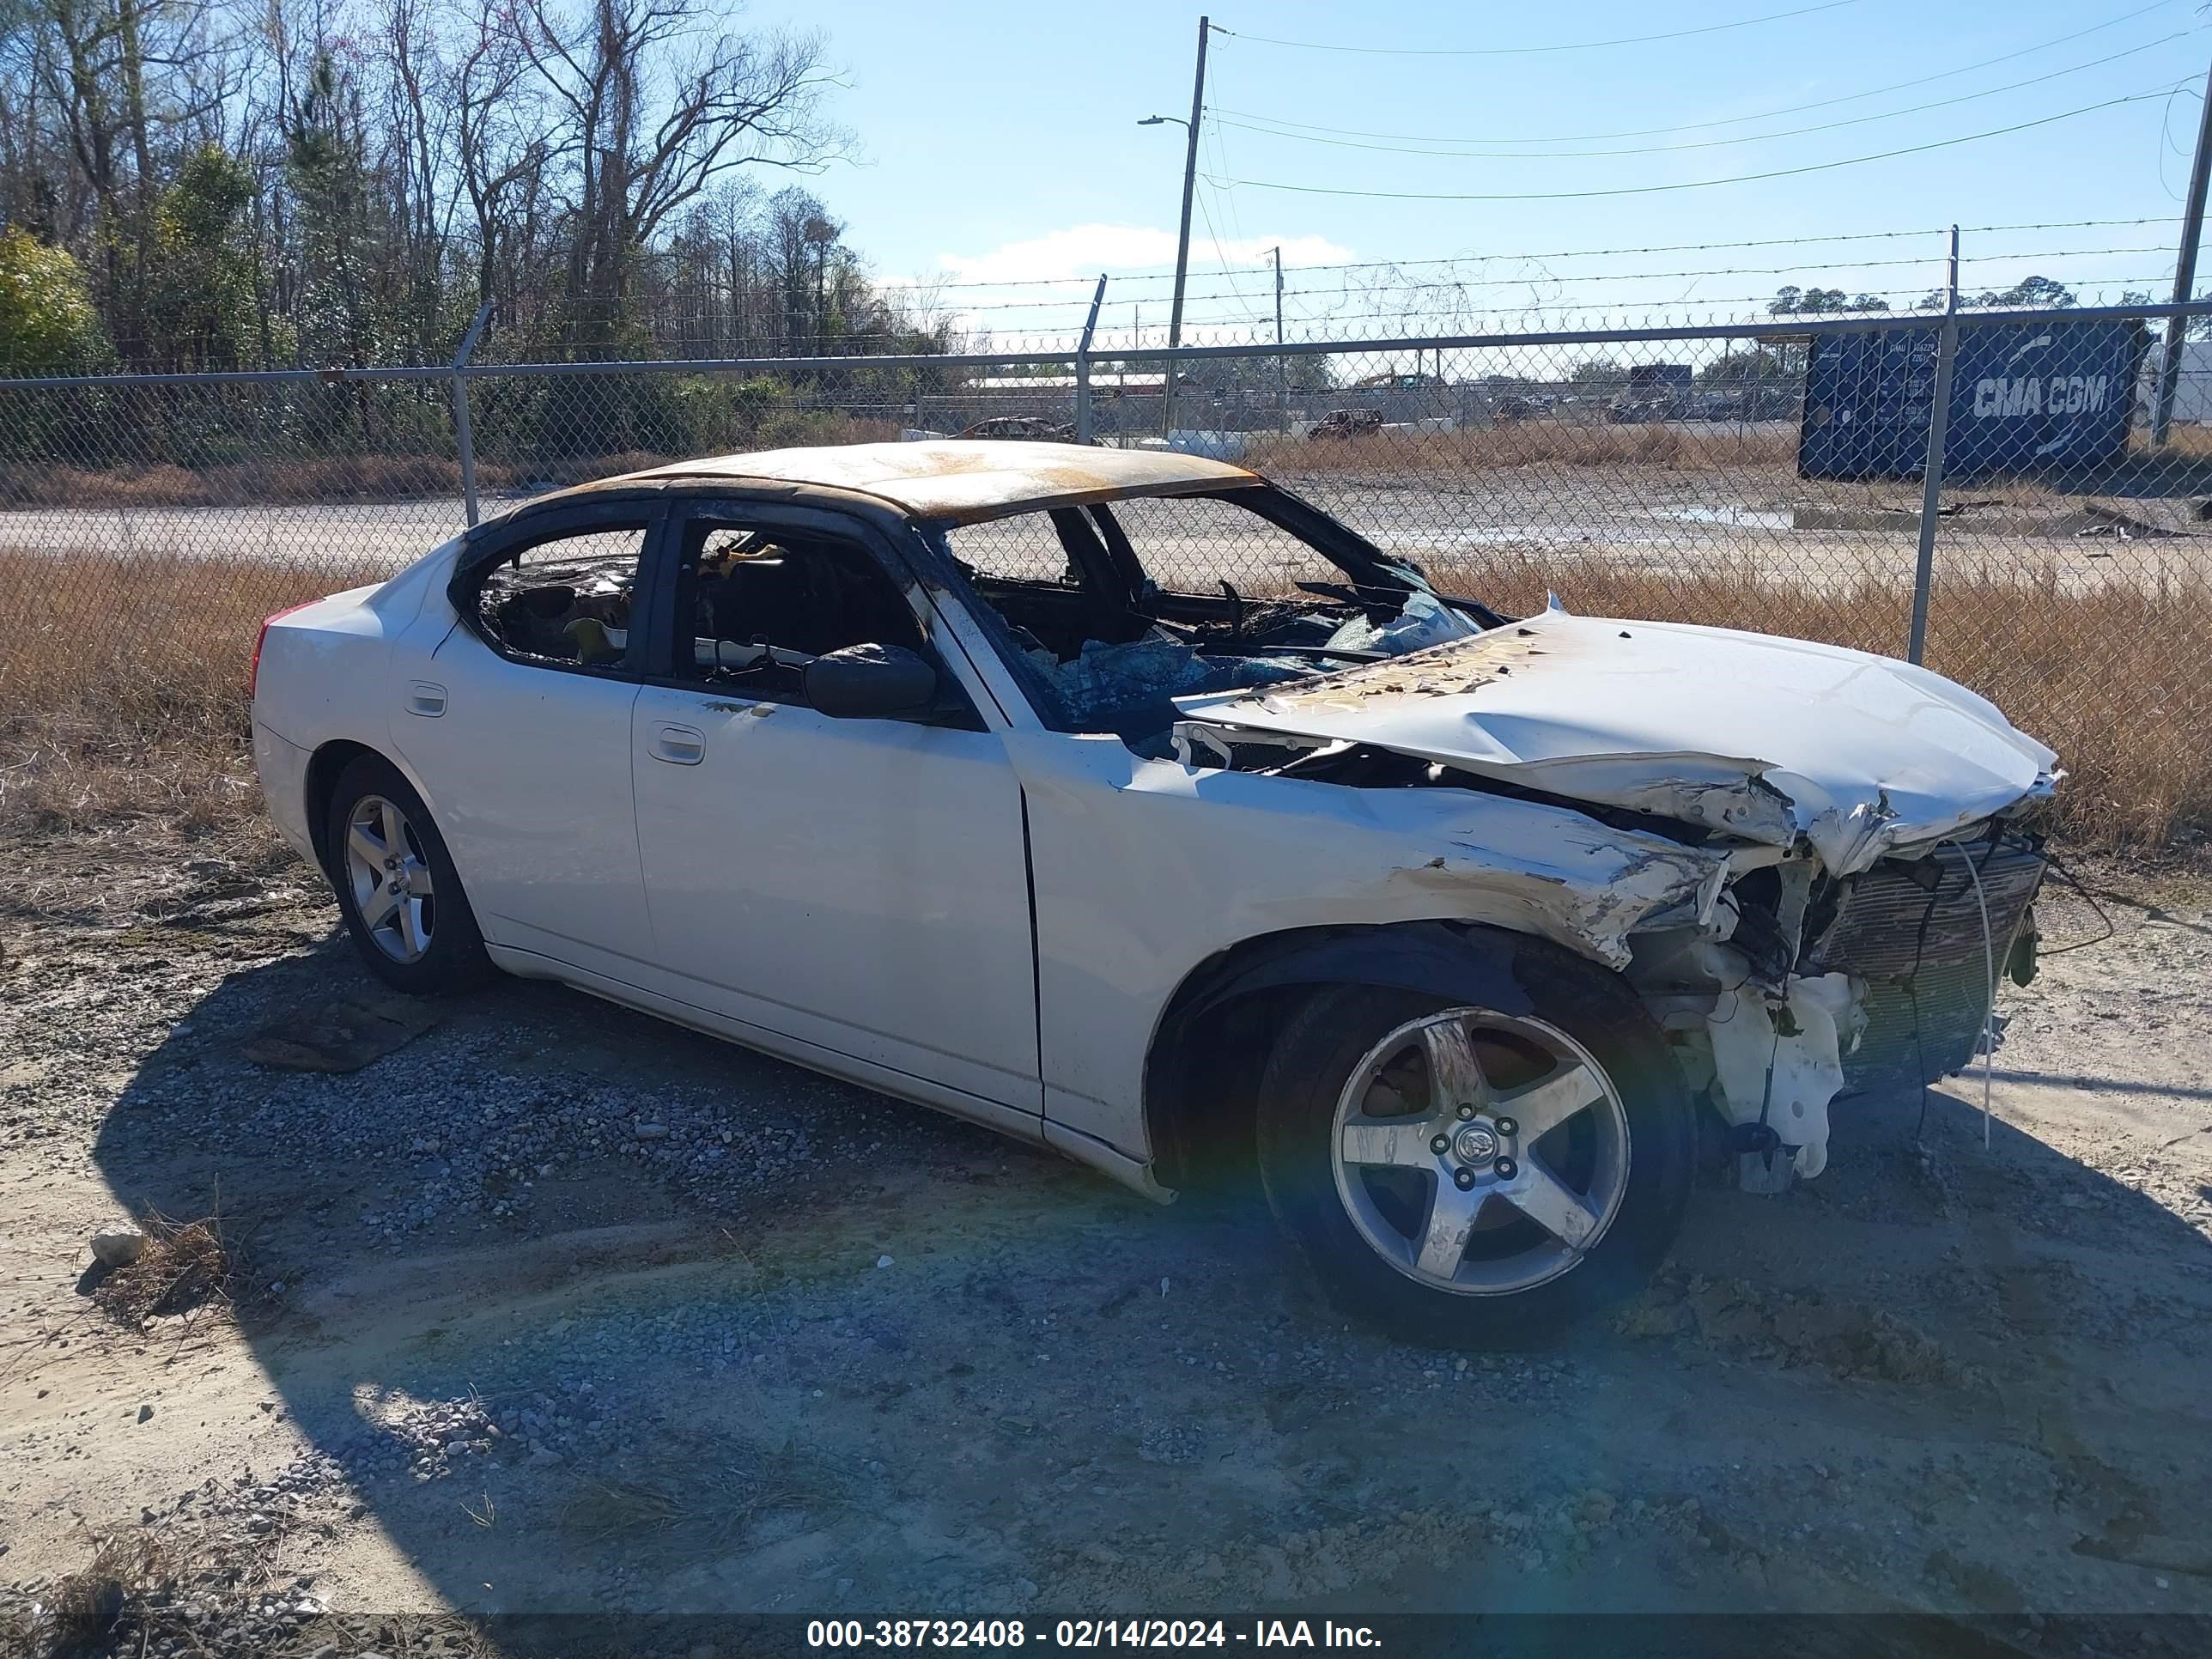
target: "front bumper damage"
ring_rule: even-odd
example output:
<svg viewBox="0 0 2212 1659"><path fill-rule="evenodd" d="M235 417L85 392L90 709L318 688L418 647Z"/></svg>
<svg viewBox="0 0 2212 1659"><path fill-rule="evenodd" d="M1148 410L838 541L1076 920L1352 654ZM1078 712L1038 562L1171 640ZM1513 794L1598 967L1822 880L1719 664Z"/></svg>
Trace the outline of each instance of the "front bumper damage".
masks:
<svg viewBox="0 0 2212 1659"><path fill-rule="evenodd" d="M1964 1067L1976 1050L1993 1000L1996 979L2026 931L2045 865L2038 837L1995 820L1942 842L1890 854L1850 876L1830 877L1809 854L1743 872L1724 889L1711 927L1655 930L1636 937L1628 975L1661 1023L1692 1087L1704 1091L1731 1133L1744 1188L1774 1193L1826 1167L1832 1103L1845 1095L1917 1088Z"/></svg>
<svg viewBox="0 0 2212 1659"><path fill-rule="evenodd" d="M2057 757L1984 700L1915 665L1803 641L1683 625L1572 617L1554 603L1541 614L1435 647L1281 686L1176 700L1176 753L1307 778L1458 789L1579 812L1610 849L1656 847L1610 905L1568 872L1548 892L1549 932L1623 972L1660 1020L1693 1088L1707 1092L1745 1156L1745 1184L1775 1190L1826 1166L1830 1103L1844 1091L1921 1085L1964 1066L1990 1013L1996 969L2009 955L2042 875L2040 846L2019 817L2054 793Z"/></svg>

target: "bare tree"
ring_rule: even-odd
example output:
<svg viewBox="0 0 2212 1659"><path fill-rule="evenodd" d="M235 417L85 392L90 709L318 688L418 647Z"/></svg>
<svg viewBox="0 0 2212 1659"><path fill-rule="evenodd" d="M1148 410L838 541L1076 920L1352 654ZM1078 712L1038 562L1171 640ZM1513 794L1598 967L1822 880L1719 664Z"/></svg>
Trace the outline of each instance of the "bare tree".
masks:
<svg viewBox="0 0 2212 1659"><path fill-rule="evenodd" d="M129 353L143 339L145 282L152 210L161 181L157 157L173 129L202 113L210 90L198 71L219 50L204 8L191 0L33 0L17 15L21 48L15 58L44 94L38 101L67 161L68 185L47 192L61 236L95 241L94 283L119 343Z"/></svg>
<svg viewBox="0 0 2212 1659"><path fill-rule="evenodd" d="M870 332L918 337L910 313L875 292L836 216L805 190L763 191L762 171L809 173L845 154L848 137L823 115L831 78L819 36L746 27L712 0L0 0L0 221L66 247L82 267L114 357L131 367L356 362L442 354L480 303L495 307L492 350L679 349L689 354L800 351Z"/></svg>
<svg viewBox="0 0 2212 1659"><path fill-rule="evenodd" d="M706 0L588 0L574 13L555 10L552 0L525 0L519 33L522 52L550 97L568 177L571 226L567 285L578 344L610 340L629 293L635 257L667 218L725 173L754 163L814 170L842 152L845 137L820 114L821 92L832 82L818 34L772 32L746 36L713 33Z"/></svg>
<svg viewBox="0 0 2212 1659"><path fill-rule="evenodd" d="M450 228L459 190L450 164L453 106L442 94L449 76L423 0L388 0L382 46L386 59L386 171L396 185L394 216L406 297L403 313L413 327L418 356L435 347Z"/></svg>
<svg viewBox="0 0 2212 1659"><path fill-rule="evenodd" d="M515 32L506 25L510 14L501 0L479 0L464 21L465 38L449 76L456 160L474 222L475 292L477 303L506 301L502 310L512 313L519 299L527 258L543 228L548 174L562 157L538 81ZM530 319L510 313L506 322L520 326Z"/></svg>

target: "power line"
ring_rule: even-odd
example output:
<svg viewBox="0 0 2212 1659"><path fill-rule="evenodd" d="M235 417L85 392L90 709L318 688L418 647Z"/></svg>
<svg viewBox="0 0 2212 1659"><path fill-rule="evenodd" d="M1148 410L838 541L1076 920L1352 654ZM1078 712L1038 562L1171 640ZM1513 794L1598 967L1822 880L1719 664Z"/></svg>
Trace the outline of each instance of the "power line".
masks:
<svg viewBox="0 0 2212 1659"><path fill-rule="evenodd" d="M1779 118L1911 88L1991 67L2097 33L2167 7L2173 0L2155 0L2151 3L2090 27L1991 58L1877 88L1751 114L1650 129L1618 131L1582 135L1522 135L1511 139L1454 137L1355 130L1302 123L1257 112L1224 108L1218 113L1272 122L1276 125L1364 138L1393 139L1417 143L1509 143L1595 142L1618 138L1650 137Z"/></svg>
<svg viewBox="0 0 2212 1659"><path fill-rule="evenodd" d="M1530 55L1595 50L1629 45L1639 45L1720 33L1838 9L1859 3L1861 0L1822 0L1822 3L1727 22L1638 36L1530 46L1480 48L1389 48L1297 40L1243 33L1215 26L1217 33L1249 42L1288 48L1366 55L1431 57L1484 57Z"/></svg>
<svg viewBox="0 0 2212 1659"><path fill-rule="evenodd" d="M1225 221L1230 224L1233 234L1239 241L1243 240L1241 216L1233 195L1222 198ZM1226 176L1231 170L1226 157L1225 140L1218 123L1212 125L1212 132L1215 157L1221 165L1221 172ZM1214 70L1214 83L1217 88L1220 83L1220 73L1218 63ZM1221 258L1222 268L1226 274L1229 268L1225 257ZM1222 251L1217 236L1216 240L1216 256L1221 256ZM1204 112L1201 107L1200 120L1204 122Z"/></svg>
<svg viewBox="0 0 2212 1659"><path fill-rule="evenodd" d="M1218 188L1253 187L1291 193L1373 199L1469 202L1549 201L1629 196L1707 188L1796 176L1932 151L2035 129L2106 109L2166 96L2171 89L2163 86L2151 92L2126 95L2008 126L1865 155L1728 178L1670 184L1583 190L1512 193L1480 192L1407 192L1295 185L1269 180L1218 179L1209 176L1207 182Z"/></svg>
<svg viewBox="0 0 2212 1659"><path fill-rule="evenodd" d="M1233 276L1204 194L1196 198L1218 263L1224 276L1231 280L1231 295L1235 298L1244 313L1247 320L1256 325L1259 319L1241 292L1236 289Z"/></svg>
<svg viewBox="0 0 2212 1659"><path fill-rule="evenodd" d="M1570 151L1518 151L1501 153L1414 148L1322 137L1316 132L1279 131L1216 115L1215 124L1296 142L1370 151L1449 158L1497 160L1571 159L1691 150L1759 143L1883 121L1978 100L2108 64L2188 37L2186 29L2107 57L1998 87L1889 112L1858 116L1799 128L1735 137L1627 149Z"/></svg>

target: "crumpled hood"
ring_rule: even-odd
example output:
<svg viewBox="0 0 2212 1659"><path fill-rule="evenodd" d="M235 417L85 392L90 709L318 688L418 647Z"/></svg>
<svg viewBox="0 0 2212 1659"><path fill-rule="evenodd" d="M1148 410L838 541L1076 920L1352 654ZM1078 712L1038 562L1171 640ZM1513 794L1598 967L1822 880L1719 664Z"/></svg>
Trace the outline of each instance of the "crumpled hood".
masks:
<svg viewBox="0 0 2212 1659"><path fill-rule="evenodd" d="M1868 867L1892 848L1933 840L2051 787L2056 754L2013 726L1993 704L1943 678L1896 659L1788 638L1688 625L1578 617L1555 607L1529 619L1399 658L1268 689L1176 699L1189 724L1231 736L1240 731L1366 743L1567 798L1639 810L1769 844L1789 845L1802 834L1834 874Z"/></svg>

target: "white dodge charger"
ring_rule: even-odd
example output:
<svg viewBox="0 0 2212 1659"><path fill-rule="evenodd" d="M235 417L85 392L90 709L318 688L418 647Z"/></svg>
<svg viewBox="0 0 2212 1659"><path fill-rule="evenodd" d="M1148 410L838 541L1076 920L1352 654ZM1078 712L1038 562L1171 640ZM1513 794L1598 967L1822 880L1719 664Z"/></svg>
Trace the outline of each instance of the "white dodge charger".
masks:
<svg viewBox="0 0 2212 1659"><path fill-rule="evenodd" d="M1024 442L948 441L779 451L685 463L547 495L468 531L392 579L270 618L256 652L255 753L270 809L289 840L327 872L363 960L403 990L440 993L497 968L556 980L1063 1152L1162 1200L1221 1167L1255 1165L1273 1209L1345 1308L1413 1340L1466 1346L1525 1343L1643 1282L1677 1231L1701 1151L1765 1191L1820 1172L1838 1097L1926 1082L1968 1060L2004 966L2027 969L2042 856L2028 814L2053 786L2055 757L1976 695L1908 664L1785 638L1547 611L1522 619L1434 589L1419 569L1243 468L1182 455Z"/></svg>

